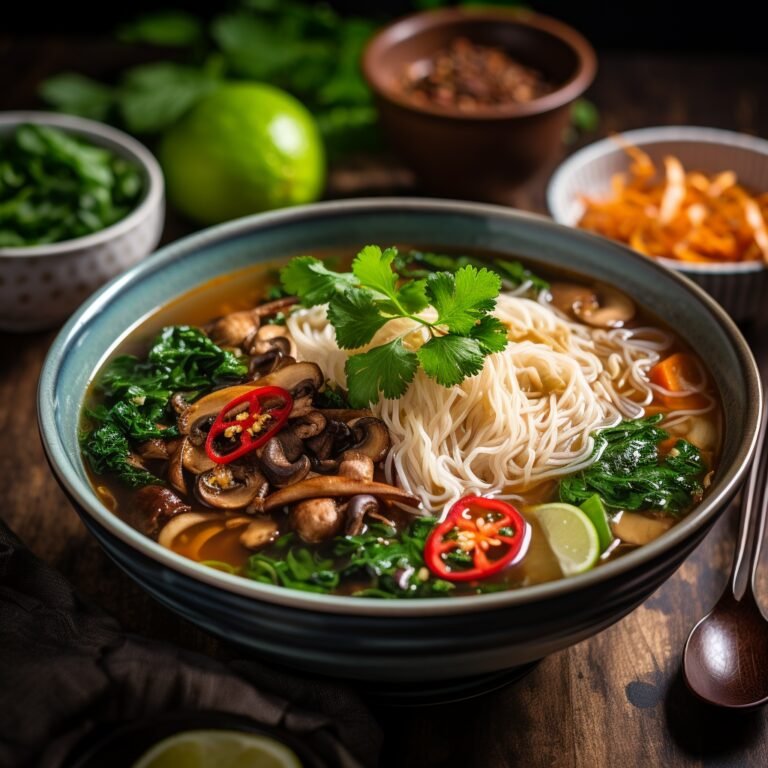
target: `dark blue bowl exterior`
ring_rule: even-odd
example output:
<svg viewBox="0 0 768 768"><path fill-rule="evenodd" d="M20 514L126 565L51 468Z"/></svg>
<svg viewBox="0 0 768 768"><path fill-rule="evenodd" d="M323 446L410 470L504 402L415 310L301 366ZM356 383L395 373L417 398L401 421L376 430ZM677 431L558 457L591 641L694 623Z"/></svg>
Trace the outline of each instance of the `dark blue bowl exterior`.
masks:
<svg viewBox="0 0 768 768"><path fill-rule="evenodd" d="M675 275L613 243L533 217L490 206L433 201L373 200L319 205L236 222L196 236L164 250L92 298L56 340L41 377L39 403L42 440L54 472L90 530L115 562L159 601L210 632L278 662L322 674L369 681L409 682L445 680L523 665L593 635L631 611L672 574L710 528L735 492L752 449L762 402L754 360L736 328L712 302ZM728 415L721 464L710 493L696 512L657 542L583 576L511 593L421 602L421 606L394 606L393 602L339 598L299 605L303 593L286 594L248 583L249 594L242 594L226 583L209 583L183 570L168 552L133 532L100 505L88 483L77 449L77 423L87 382L113 343L154 307L210 278L266 259L331 247L355 248L370 242L491 250L581 272L616 285L662 317L692 346L705 350Z"/></svg>

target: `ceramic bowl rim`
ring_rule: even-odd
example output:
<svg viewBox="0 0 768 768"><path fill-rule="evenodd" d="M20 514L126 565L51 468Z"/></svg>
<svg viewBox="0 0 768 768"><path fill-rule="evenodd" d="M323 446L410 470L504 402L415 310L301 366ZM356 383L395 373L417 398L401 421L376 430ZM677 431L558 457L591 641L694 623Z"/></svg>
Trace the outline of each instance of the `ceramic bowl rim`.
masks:
<svg viewBox="0 0 768 768"><path fill-rule="evenodd" d="M381 98L411 112L441 119L482 123L544 114L570 103L581 95L593 81L597 70L597 57L591 45L577 30L554 18L522 9L492 7L451 8L413 13L395 20L379 30L366 45L362 59L362 72L371 89ZM378 62L379 56L395 42L420 36L425 30L455 22L470 22L484 19L501 24L513 24L545 32L570 48L578 60L576 68L569 78L552 92L526 103L508 105L490 112L461 113L449 108L416 104L399 92L386 86Z"/></svg>
<svg viewBox="0 0 768 768"><path fill-rule="evenodd" d="M673 125L648 127L622 132L618 134L631 145L642 147L664 142L678 142L682 144L713 144L728 148L738 148L748 150L768 161L768 140L735 131L698 126ZM596 141L573 153L556 168L547 185L546 194L547 207L555 221L570 227L577 227L566 220L566 211L557 201L559 188L564 186L573 173L607 155L618 153L622 149L610 136ZM658 262L669 268L696 275L711 274L734 274L739 275L760 273L768 267L765 262L750 262L699 264L679 261L667 258L657 258Z"/></svg>
<svg viewBox="0 0 768 768"><path fill-rule="evenodd" d="M709 310L729 338L745 370L747 433L743 435L733 464L716 481L714 489L693 513L653 542L599 568L571 578L491 594L392 601L310 593L260 583L209 568L167 550L120 519L101 503L91 485L78 474L73 458L68 457L57 429L55 410L47 404L58 402L58 376L68 350L98 317L101 310L125 285L154 278L166 265L223 240L276 226L299 225L305 219L408 210L417 213L457 214L517 221L586 241L603 250L609 241L587 232L566 227L546 217L486 204L416 198L371 198L320 203L259 214L209 228L170 244L105 285L84 303L59 332L45 359L38 386L38 420L43 446L51 466L66 492L89 517L136 552L208 586L289 608L325 613L383 617L404 617L435 616L506 609L573 593L628 572L668 553L714 519L740 483L753 452L762 405L758 369L752 353L731 318L704 291L685 278L620 245L610 243L628 258L642 260L647 268L657 270Z"/></svg>
<svg viewBox="0 0 768 768"><path fill-rule="evenodd" d="M81 137L102 140L115 152L128 159L139 167L146 177L146 188L139 202L125 217L105 228L83 236L48 244L28 246L0 247L0 259L35 258L50 256L60 256L101 245L125 234L143 221L162 201L164 193L164 178L158 162L152 153L141 143L122 131L100 122L76 116L44 111L26 110L0 111L0 128L27 123L35 123L60 128Z"/></svg>

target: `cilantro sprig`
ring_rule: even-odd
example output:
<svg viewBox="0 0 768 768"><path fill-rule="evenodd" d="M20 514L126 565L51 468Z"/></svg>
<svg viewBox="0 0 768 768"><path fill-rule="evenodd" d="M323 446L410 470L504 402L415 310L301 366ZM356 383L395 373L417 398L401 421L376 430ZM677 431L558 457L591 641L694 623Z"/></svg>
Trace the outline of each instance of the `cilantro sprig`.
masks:
<svg viewBox="0 0 768 768"><path fill-rule="evenodd" d="M309 256L295 257L281 272L282 287L288 293L297 295L305 307L328 303L328 318L334 328L339 348L354 350L368 345L380 328L393 319L406 318L427 330L428 340L417 349L408 349L403 338L413 331L413 327L388 342L350 356L345 367L350 405L363 408L381 396L395 399L405 394L419 367L442 386L451 387L480 372L486 355L503 350L507 342L506 327L492 315L501 286L500 275L489 269L468 264L456 270L431 272L426 278L406 279L395 270L401 262L396 249L370 245L363 248L353 261L350 272L334 272L317 259Z"/></svg>

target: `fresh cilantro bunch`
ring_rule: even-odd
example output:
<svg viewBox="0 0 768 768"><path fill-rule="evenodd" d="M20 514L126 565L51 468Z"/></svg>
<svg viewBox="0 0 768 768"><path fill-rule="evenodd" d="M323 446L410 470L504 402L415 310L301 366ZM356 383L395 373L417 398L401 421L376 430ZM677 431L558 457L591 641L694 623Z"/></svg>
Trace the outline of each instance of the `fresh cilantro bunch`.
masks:
<svg viewBox="0 0 768 768"><path fill-rule="evenodd" d="M328 303L328 317L335 330L338 347L354 350L369 344L378 330L392 319L407 318L428 331L429 339L415 351L407 348L402 341L414 328L386 343L350 356L345 367L350 405L363 408L383 396L394 399L404 395L419 368L443 386L451 387L480 372L486 355L503 350L507 342L506 327L492 315L501 286L500 276L488 269L467 265L455 271L432 272L426 278L405 280L392 268L399 254L396 249L368 245L358 253L348 274L331 271L318 259L308 256L295 257L281 272L282 287L289 293L297 295L305 307Z"/></svg>

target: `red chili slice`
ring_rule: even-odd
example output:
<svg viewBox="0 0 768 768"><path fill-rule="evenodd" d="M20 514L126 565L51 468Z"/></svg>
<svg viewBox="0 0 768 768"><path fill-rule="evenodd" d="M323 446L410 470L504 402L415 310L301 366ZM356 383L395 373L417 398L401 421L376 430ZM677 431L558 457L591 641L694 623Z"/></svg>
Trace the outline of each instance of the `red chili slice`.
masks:
<svg viewBox="0 0 768 768"><path fill-rule="evenodd" d="M234 399L221 409L208 433L205 448L208 457L215 462L221 464L229 463L264 444L280 430L287 420L293 406L293 399L288 391L280 387L270 386L256 388ZM221 454L216 446L223 441L230 441L234 447ZM226 417L244 403L248 404L247 409L241 410L231 420ZM269 402L276 400L280 401L278 407L272 407ZM252 430L255 423L258 429Z"/></svg>
<svg viewBox="0 0 768 768"><path fill-rule="evenodd" d="M501 500L475 496L466 496L454 503L444 521L436 526L426 541L424 555L426 564L435 575L448 581L470 581L482 579L499 572L524 555L523 547L528 540L526 522L518 510L510 504ZM455 550L472 553L473 567L463 568L459 565L453 566L443 556ZM512 533L500 532L511 527Z"/></svg>

